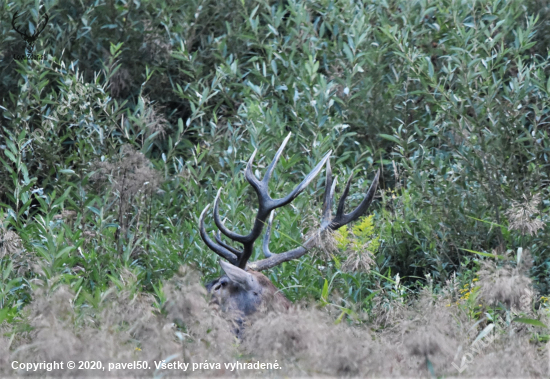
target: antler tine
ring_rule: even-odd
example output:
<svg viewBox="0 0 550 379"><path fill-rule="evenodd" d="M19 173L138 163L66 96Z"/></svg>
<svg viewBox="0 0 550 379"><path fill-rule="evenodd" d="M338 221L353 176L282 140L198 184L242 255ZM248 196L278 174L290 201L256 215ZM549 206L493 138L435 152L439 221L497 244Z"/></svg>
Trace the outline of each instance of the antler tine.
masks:
<svg viewBox="0 0 550 379"><path fill-rule="evenodd" d="M321 227L325 228L329 226L331 222L332 204L333 204L335 188L337 183L337 178L332 179L332 172L331 168L330 161L327 161L326 171L325 190L322 219L321 222Z"/></svg>
<svg viewBox="0 0 550 379"><path fill-rule="evenodd" d="M217 254L223 258L229 261L231 264L236 265L238 261L238 256L224 247L216 243L211 240L206 232L204 224L204 218L205 214L210 206L209 203L204 209L201 214L199 220L199 229L200 235L203 240L207 246Z"/></svg>
<svg viewBox="0 0 550 379"><path fill-rule="evenodd" d="M266 231L264 236L262 248L265 257L268 258L272 256L274 254L270 251L269 246L270 240L271 230L274 214L274 212L272 212L269 218L269 219L268 223L266 227Z"/></svg>
<svg viewBox="0 0 550 379"><path fill-rule="evenodd" d="M245 177L255 190L258 195L259 199L262 193L263 187L261 182L257 179L252 171L252 166L254 159L255 156L257 152L257 149L255 149L248 162L245 171Z"/></svg>
<svg viewBox="0 0 550 379"><path fill-rule="evenodd" d="M214 203L214 207L213 212L214 216L214 220L217 226L222 233L231 239L242 243L246 242L247 237L233 232L227 228L225 226L221 220L219 213L219 201L220 195L222 188L220 188L217 193Z"/></svg>
<svg viewBox="0 0 550 379"><path fill-rule="evenodd" d="M239 257L242 253L243 252L227 244L221 239L221 234L219 230L214 236L215 236L216 242L220 245L224 247Z"/></svg>
<svg viewBox="0 0 550 379"><path fill-rule="evenodd" d="M285 139L276 153L273 160L267 168L263 178L261 182L265 185L267 185L270 179L276 165L287 143L290 138L292 133L289 133Z"/></svg>
<svg viewBox="0 0 550 379"><path fill-rule="evenodd" d="M345 188L339 201L337 210L336 214L336 218L340 218L343 217L345 208L345 201L347 198L349 194L350 185L354 175L353 172L348 179Z"/></svg>
<svg viewBox="0 0 550 379"><path fill-rule="evenodd" d="M364 213L371 203L374 197L374 196L379 182L380 168L376 174L374 179L362 202L353 211L348 214L344 214L344 202L348 195L351 178L351 176L346 186L346 188L340 200L338 209L336 217L332 220L331 227L332 230L336 230L342 226L347 224L357 219Z"/></svg>
<svg viewBox="0 0 550 379"><path fill-rule="evenodd" d="M256 178L252 171L252 164L257 150L255 150L247 165L245 173L246 178L256 191L258 196L260 208L265 210L266 214L272 210L288 204L293 200L309 185L322 169L325 163L330 157L332 150L330 150L298 186L293 191L283 198L277 199L272 199L267 192L268 188L268 183L275 165L278 161L283 150L291 135L291 133L289 133L278 150L272 162L268 167L265 175L261 182Z"/></svg>
<svg viewBox="0 0 550 379"><path fill-rule="evenodd" d="M15 12L12 18L12 27L13 25L15 30L15 20L17 19L18 15L19 12L17 12L19 11Z"/></svg>

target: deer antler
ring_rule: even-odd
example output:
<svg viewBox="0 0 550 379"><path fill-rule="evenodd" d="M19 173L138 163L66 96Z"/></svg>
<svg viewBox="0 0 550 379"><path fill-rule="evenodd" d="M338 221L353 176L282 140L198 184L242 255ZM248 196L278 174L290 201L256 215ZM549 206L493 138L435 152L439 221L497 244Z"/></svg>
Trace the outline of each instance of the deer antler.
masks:
<svg viewBox="0 0 550 379"><path fill-rule="evenodd" d="M359 218L367 209L373 200L379 181L380 170L378 170L372 183L361 203L349 214L344 214L345 202L348 195L353 173L349 178L344 191L338 205L336 216L332 218L331 210L334 198L334 194L336 183L336 178L333 182L330 161L327 161L323 213L320 227L303 245L289 251L278 254L274 254L269 250L270 234L273 218L273 213L269 220L263 242L263 251L266 259L253 262L249 264L249 268L258 271L265 270L276 266L284 262L300 258L312 248L318 236L326 230L336 230L345 225Z"/></svg>
<svg viewBox="0 0 550 379"><path fill-rule="evenodd" d="M276 153L274 159L268 167L262 181L258 180L253 173L252 168L253 161L258 149L256 149L248 162L245 173L245 177L254 189L257 195L259 205L258 210L253 227L249 234L245 235L241 235L231 231L224 225L219 216L219 200L222 188L219 189L214 203L213 215L215 223L220 231L229 238L244 245L242 251L232 248L222 242L218 234L217 243L211 240L208 236L204 228L204 217L209 205L203 210L199 219L200 234L203 240L208 247L222 257L240 268L245 269L248 261L252 253L254 243L261 234L266 220L269 216L272 210L283 206L289 203L297 197L317 175L321 171L323 166L330 156L331 152L330 150L323 158L297 187L286 196L279 199L272 199L268 193L268 184L276 164L280 157L285 146L290 138L291 134L290 132Z"/></svg>
<svg viewBox="0 0 550 379"><path fill-rule="evenodd" d="M212 241L205 230L204 218L210 204L203 210L199 219L199 227L200 235L207 246L217 254L239 268L245 269L253 250L254 243L260 236L267 218L269 217L266 234L264 238L263 249L266 259L250 263L247 267L259 271L273 267L283 262L301 257L310 249L314 239L310 239L300 247L281 254L274 254L269 251L269 241L274 209L287 205L299 195L319 173L326 162L327 166L326 183L322 223L317 233L329 229L334 230L356 219L365 212L372 201L378 184L379 172L376 176L364 199L356 209L348 214L344 214L344 204L349 192L352 176L348 181L342 197L335 217L331 219L331 210L336 182L333 183L329 159L332 151L329 151L299 185L285 197L278 199L272 199L268 193L268 184L274 169L291 134L290 132L278 150L273 160L267 168L265 175L260 182L252 173L252 164L257 151L255 150L246 166L245 177L257 194L259 206L253 227L249 234L241 235L233 232L226 228L219 216L219 201L222 188L220 188L215 199L213 213L215 222L219 230L215 237L216 242ZM222 241L219 231L232 240L240 243L244 246L242 250L235 249Z"/></svg>

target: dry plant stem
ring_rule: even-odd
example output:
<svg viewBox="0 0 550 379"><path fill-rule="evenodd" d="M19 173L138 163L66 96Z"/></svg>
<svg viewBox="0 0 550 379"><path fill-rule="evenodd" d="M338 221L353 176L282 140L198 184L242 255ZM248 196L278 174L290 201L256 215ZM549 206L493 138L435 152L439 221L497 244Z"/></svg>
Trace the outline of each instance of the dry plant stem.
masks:
<svg viewBox="0 0 550 379"><path fill-rule="evenodd" d="M120 195L119 202L119 215L118 219L119 223L119 227L117 229L115 236L118 246L118 251L120 256L122 256L122 247L123 249L121 235L125 237L124 228L123 218L124 196L125 192L121 191L119 197ZM124 188L126 183L125 184L126 174L126 169L123 174L122 183L122 188Z"/></svg>
<svg viewBox="0 0 550 379"><path fill-rule="evenodd" d="M81 226L81 231L84 232L85 230L85 216L84 209L85 199L83 196L84 192L83 185L83 174L82 167L79 167L79 185L80 203L80 207L81 223L80 228Z"/></svg>

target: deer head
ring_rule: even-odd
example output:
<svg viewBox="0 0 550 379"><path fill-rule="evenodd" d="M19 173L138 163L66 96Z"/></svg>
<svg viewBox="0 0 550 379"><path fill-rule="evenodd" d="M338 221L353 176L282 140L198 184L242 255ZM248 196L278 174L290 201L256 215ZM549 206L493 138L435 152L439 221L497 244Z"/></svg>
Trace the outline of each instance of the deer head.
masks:
<svg viewBox="0 0 550 379"><path fill-rule="evenodd" d="M378 185L379 175L378 171L362 202L350 213L344 214L345 201L348 196L352 177L349 178L337 208L336 216L332 217L332 207L337 179L333 180L330 162L330 150L296 188L283 198L273 200L268 193L268 184L275 167L291 134L289 134L283 142L261 181L257 179L253 173L252 166L257 149L252 155L246 167L245 177L257 194L258 202L258 210L251 232L246 235L240 235L228 229L223 223L219 215L220 196L222 188L218 189L213 208L214 221L219 230L214 241L206 233L204 219L210 204L202 211L199 220L200 235L206 245L223 259L220 263L225 275L208 284L207 289L212 296L213 302L220 305L223 311L236 313L241 317L247 317L258 311L262 305L272 308L288 308L290 303L261 271L274 267L284 262L299 258L314 247L319 235L328 230L335 230L359 218L367 209L372 201ZM326 176L323 211L320 227L311 237L300 246L286 252L276 254L271 252L269 248L271 227L273 221L274 209L287 205L297 197L319 173L326 164ZM260 236L267 220L266 231L263 241L263 252L265 259L253 262L248 262L253 251L254 243ZM231 240L242 244L242 249L238 249L224 242L219 231Z"/></svg>

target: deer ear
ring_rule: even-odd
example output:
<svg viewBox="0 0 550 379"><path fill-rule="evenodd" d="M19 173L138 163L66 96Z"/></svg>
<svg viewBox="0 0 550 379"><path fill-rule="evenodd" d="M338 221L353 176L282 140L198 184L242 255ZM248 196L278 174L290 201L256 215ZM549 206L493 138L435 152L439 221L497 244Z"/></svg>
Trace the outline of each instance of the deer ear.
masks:
<svg viewBox="0 0 550 379"><path fill-rule="evenodd" d="M240 268L224 261L220 260L219 262L223 270L232 282L236 283L242 287L246 290L251 290L253 286L253 275Z"/></svg>

